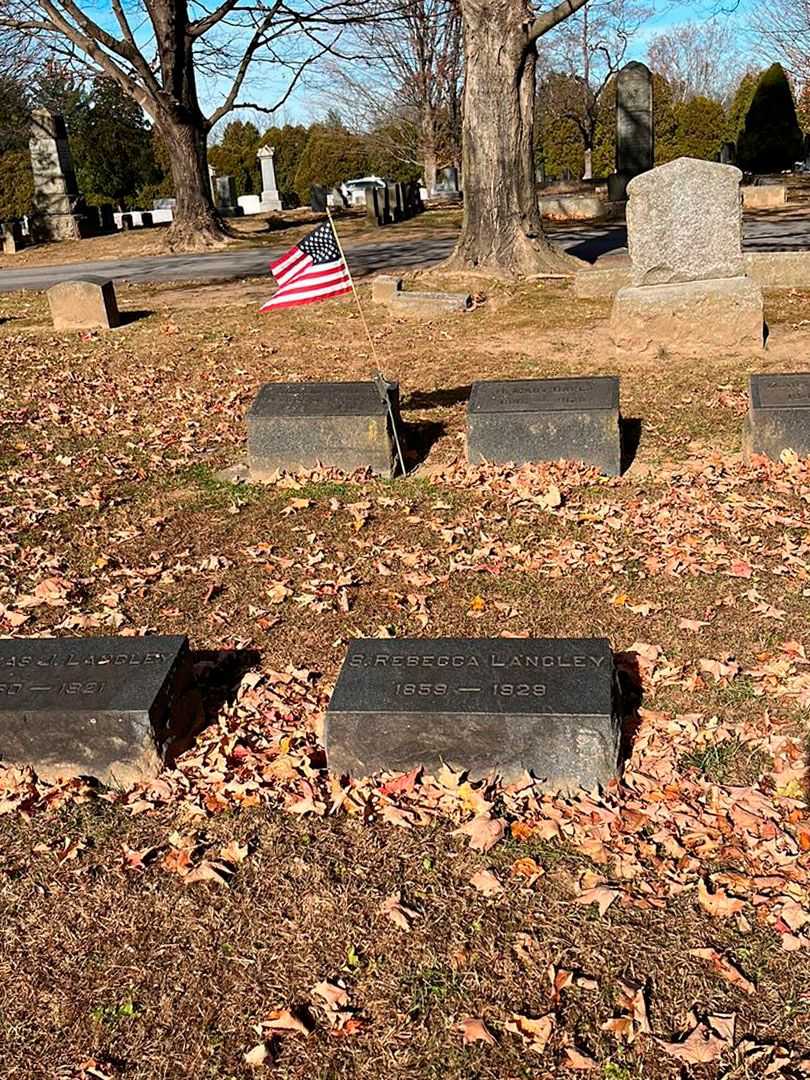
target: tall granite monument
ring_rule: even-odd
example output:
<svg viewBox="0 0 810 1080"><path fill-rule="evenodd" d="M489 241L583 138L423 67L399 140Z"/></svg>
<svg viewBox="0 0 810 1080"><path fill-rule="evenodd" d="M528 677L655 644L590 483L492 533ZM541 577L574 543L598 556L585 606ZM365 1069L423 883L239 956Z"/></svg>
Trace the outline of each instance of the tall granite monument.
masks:
<svg viewBox="0 0 810 1080"><path fill-rule="evenodd" d="M33 110L29 147L33 174L33 228L37 239L56 241L81 238L81 202L63 117L44 109Z"/></svg>
<svg viewBox="0 0 810 1080"><path fill-rule="evenodd" d="M634 60L623 67L617 77L616 134L616 173L609 178L609 196L612 201L620 201L626 197L627 184L635 177L653 168L654 162L653 89L652 72L642 63Z"/></svg>
<svg viewBox="0 0 810 1080"><path fill-rule="evenodd" d="M261 207L262 211L280 211L282 207L274 170L274 146L264 146L259 149L257 156L260 164L262 179Z"/></svg>
<svg viewBox="0 0 810 1080"><path fill-rule="evenodd" d="M620 289L615 298L610 331L618 351L634 358L649 352L659 355L698 355L703 349L716 348L728 352L755 353L763 348L763 302L761 288L746 275L742 252L742 215L740 191L741 171L733 166L682 157L634 178L628 186L627 224L629 253L632 265L632 286Z"/></svg>

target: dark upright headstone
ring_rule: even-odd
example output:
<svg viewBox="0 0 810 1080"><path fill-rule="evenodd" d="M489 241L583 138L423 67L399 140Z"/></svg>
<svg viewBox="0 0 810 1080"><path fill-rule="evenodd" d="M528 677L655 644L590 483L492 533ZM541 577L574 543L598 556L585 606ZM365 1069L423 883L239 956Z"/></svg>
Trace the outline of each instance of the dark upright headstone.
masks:
<svg viewBox="0 0 810 1080"><path fill-rule="evenodd" d="M616 133L616 175L609 184L609 197L611 201L619 201L626 197L626 184L634 177L654 167L653 91L652 75L649 69L641 62L633 61L623 67L617 77Z"/></svg>
<svg viewBox="0 0 810 1080"><path fill-rule="evenodd" d="M319 465L337 468L347 472L367 468L376 473L391 476L395 467L393 434L387 407L372 382L332 382L328 383L268 383L261 388L247 415L248 441L248 462L251 479L267 479L280 470L296 471L314 468ZM392 401L395 423L398 417L398 391L394 390Z"/></svg>
<svg viewBox="0 0 810 1080"><path fill-rule="evenodd" d="M325 213L327 208L327 188L321 185L311 185L310 192L310 209L317 212Z"/></svg>
<svg viewBox="0 0 810 1080"><path fill-rule="evenodd" d="M467 412L467 449L470 462L519 463L565 459L585 462L610 475L618 475L621 470L621 448L619 418L619 380L615 376L555 379L478 382L473 385Z"/></svg>
<svg viewBox="0 0 810 1080"><path fill-rule="evenodd" d="M612 654L606 639L488 639L384 640L370 639L351 642L327 713L326 738L328 768L336 775L366 776L379 771L405 771L420 765L432 771L444 763L470 771L475 777L497 771L508 782L518 781L527 770L553 788L605 785L618 774L620 740L620 709Z"/></svg>
<svg viewBox="0 0 810 1080"><path fill-rule="evenodd" d="M794 450L801 458L810 455L810 373L794 374L771 374L751 375L749 382L749 409L743 437L748 453L761 454L777 461L784 450Z"/></svg>
<svg viewBox="0 0 810 1080"><path fill-rule="evenodd" d="M722 143L720 153L720 163L724 164L735 165L736 163L736 143L732 141L726 141Z"/></svg>
<svg viewBox="0 0 810 1080"><path fill-rule="evenodd" d="M0 761L31 765L41 775L89 775L108 783L125 785L156 776L164 762L169 762L188 745L203 719L200 695L193 686L192 666L186 637L153 637L0 639Z"/></svg>

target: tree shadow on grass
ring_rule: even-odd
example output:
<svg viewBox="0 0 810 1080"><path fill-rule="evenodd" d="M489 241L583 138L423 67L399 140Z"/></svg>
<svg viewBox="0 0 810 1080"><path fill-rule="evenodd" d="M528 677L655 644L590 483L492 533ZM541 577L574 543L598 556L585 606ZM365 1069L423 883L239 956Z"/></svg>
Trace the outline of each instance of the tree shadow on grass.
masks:
<svg viewBox="0 0 810 1080"><path fill-rule="evenodd" d="M642 419L633 417L620 417L620 467L622 475L626 472L634 461L640 441L642 432Z"/></svg>
<svg viewBox="0 0 810 1080"><path fill-rule="evenodd" d="M641 673L638 660L638 654L634 652L620 652L614 654L617 680L617 708L622 727L620 759L622 764L629 759L641 722L639 714L643 696Z"/></svg>
<svg viewBox="0 0 810 1080"><path fill-rule="evenodd" d="M241 680L246 672L260 663L261 656L257 649L221 649L219 650L194 650L191 654L197 685L203 700L206 725L214 720L225 705L232 704L236 697Z"/></svg>
<svg viewBox="0 0 810 1080"><path fill-rule="evenodd" d="M425 410L450 407L468 401L472 387L469 383L462 386L451 388L439 388L432 391L415 391L409 394L403 403L403 407L412 410Z"/></svg>
<svg viewBox="0 0 810 1080"><path fill-rule="evenodd" d="M119 310L119 326L123 327L149 317L155 313L150 310Z"/></svg>
<svg viewBox="0 0 810 1080"><path fill-rule="evenodd" d="M433 445L445 434L446 428L443 423L427 420L421 420L412 422L400 422L400 437L402 441L406 464L409 472L425 461L428 456Z"/></svg>

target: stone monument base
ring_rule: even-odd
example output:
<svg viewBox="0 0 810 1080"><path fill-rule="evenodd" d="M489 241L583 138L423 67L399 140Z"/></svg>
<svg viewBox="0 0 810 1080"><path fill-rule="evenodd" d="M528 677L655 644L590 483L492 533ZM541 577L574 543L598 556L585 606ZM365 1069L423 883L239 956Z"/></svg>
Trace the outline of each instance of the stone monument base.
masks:
<svg viewBox="0 0 810 1080"><path fill-rule="evenodd" d="M262 212L275 211L282 211L282 203L277 191L263 191L261 195L261 202L260 204Z"/></svg>
<svg viewBox="0 0 810 1080"><path fill-rule="evenodd" d="M611 337L619 353L637 356L663 349L672 354L691 355L703 348L721 349L739 352L757 352L763 349L763 301L761 287L745 276L682 283L622 288L616 293L611 318Z"/></svg>

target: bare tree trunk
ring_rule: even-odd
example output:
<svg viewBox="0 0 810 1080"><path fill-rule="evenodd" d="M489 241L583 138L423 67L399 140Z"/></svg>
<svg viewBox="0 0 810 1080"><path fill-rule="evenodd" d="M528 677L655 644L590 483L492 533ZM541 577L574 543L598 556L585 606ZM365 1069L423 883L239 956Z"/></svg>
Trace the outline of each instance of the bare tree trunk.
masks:
<svg viewBox="0 0 810 1080"><path fill-rule="evenodd" d="M537 200L534 161L534 124L536 48L527 40L526 25L531 16L524 0L461 0L465 36L466 74L463 108L463 162L464 216L461 236L448 265L452 268L481 267L511 276L545 272L571 273L577 261L553 249L544 237Z"/></svg>
<svg viewBox="0 0 810 1080"><path fill-rule="evenodd" d="M430 196L435 191L437 171L436 142L436 131L435 118L430 105L423 106L421 133L422 151L425 186Z"/></svg>
<svg viewBox="0 0 810 1080"><path fill-rule="evenodd" d="M167 240L169 249L186 251L205 250L224 242L227 235L213 203L206 151L206 137L201 123L196 125L171 117L161 117L157 122L158 131L169 152L171 173L177 202Z"/></svg>

